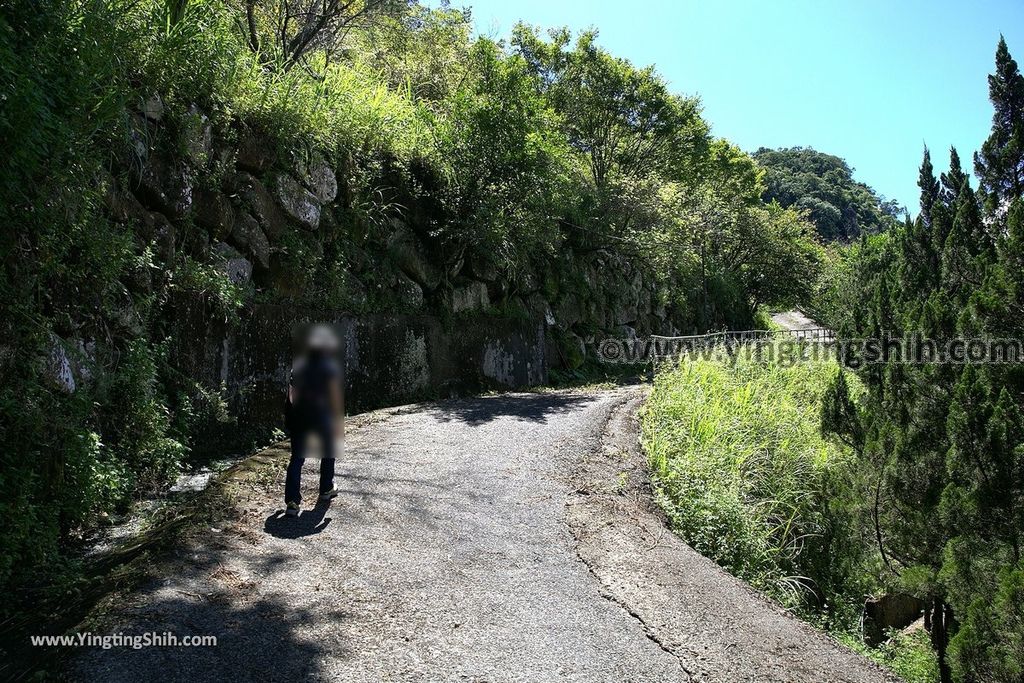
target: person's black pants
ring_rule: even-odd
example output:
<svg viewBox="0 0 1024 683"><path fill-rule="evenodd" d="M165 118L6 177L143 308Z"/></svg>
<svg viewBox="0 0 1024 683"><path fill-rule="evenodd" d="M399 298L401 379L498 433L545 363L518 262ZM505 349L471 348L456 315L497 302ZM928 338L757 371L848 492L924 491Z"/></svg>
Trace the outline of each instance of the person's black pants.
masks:
<svg viewBox="0 0 1024 683"><path fill-rule="evenodd" d="M316 434L320 440L322 451L320 467L320 484L319 489L321 493L331 490L333 486L335 463L333 418L328 414L297 420L301 423L291 430L291 457L287 470L285 488L285 502L301 502L301 477L309 435Z"/></svg>

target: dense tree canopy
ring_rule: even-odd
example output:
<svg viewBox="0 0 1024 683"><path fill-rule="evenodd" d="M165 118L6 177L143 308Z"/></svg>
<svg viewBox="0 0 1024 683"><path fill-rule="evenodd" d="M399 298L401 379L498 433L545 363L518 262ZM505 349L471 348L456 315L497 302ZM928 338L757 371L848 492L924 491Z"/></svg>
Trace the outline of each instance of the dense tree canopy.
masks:
<svg viewBox="0 0 1024 683"><path fill-rule="evenodd" d="M807 211L819 234L825 240L849 241L864 233L873 233L885 230L900 211L900 207L893 201L886 201L867 185L853 178L853 171L843 159L810 148L796 147L780 149L761 148L752 156L766 171L764 201L777 201L783 206Z"/></svg>

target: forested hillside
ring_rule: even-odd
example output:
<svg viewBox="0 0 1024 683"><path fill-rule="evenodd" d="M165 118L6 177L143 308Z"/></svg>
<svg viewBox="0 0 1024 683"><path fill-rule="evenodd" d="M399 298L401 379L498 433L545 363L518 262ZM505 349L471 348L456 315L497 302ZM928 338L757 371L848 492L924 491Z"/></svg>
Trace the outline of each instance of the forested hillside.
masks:
<svg viewBox="0 0 1024 683"><path fill-rule="evenodd" d="M834 413L828 425L855 445L867 477L876 482L877 546L889 579L927 601L931 637L944 681L1019 681L1024 673L1024 567L1020 553L1024 528L1024 376L1020 362L977 364L903 364L893 360L884 365L866 365L857 371L867 390L853 409L844 384L836 385L837 404L848 407ZM1024 77L1001 39L988 88L994 112L991 134L973 160L974 182L955 149L950 152L948 171L937 174L927 148L920 170L920 214L891 233L864 238L853 254L848 296L837 317L845 337L920 335L933 339L1022 339L1024 328Z"/></svg>
<svg viewBox="0 0 1024 683"><path fill-rule="evenodd" d="M822 253L811 228L796 211L763 203L763 174L752 158L712 133L696 99L670 90L652 67L641 68L602 49L594 33L543 32L521 25L507 44L472 36L469 17L460 11L392 0L327 3L317 11L293 0L262 2L207 0L15 0L0 7L0 134L6 153L0 173L2 367L5 379L1 392L0 584L48 587L57 576L75 576L66 551L101 515L122 509L141 492L158 490L203 449L245 447L266 438L272 423L253 434L234 426L240 395L201 381L177 361L197 330L188 320L238 326L256 305L274 304L329 319L361 313L422 313L448 320L470 315L533 319L546 324L557 362L570 371L585 361L586 342L602 335L669 334L749 326L760 305L789 305L807 297Z"/></svg>
<svg viewBox="0 0 1024 683"><path fill-rule="evenodd" d="M644 420L644 438L665 508L677 529L693 546L859 649L863 639L881 646L864 650L911 681L1011 683L1024 677L1024 411L1024 366L1014 354L1024 333L1024 79L1004 40L999 41L988 89L994 112L990 134L967 169L953 148L945 171L938 172L927 148L919 171L920 211L915 220L873 222L877 199L862 186L861 216L872 216L851 246L830 250L814 306L838 332L841 363L822 362L813 347L776 348L774 357L749 346L741 356L691 357L659 374ZM772 164L785 163L775 187L813 187L822 179L850 179L842 160L807 150L761 151L755 156L767 166L772 189ZM905 618L886 634L870 609L888 600L904 604ZM869 343L890 349L875 355Z"/></svg>
<svg viewBox="0 0 1024 683"><path fill-rule="evenodd" d="M864 233L876 233L885 230L903 211L894 200L884 200L871 187L853 178L853 171L843 159L810 148L797 147L785 149L760 148L752 156L765 171L765 191L763 197L766 202L776 201L783 206L806 211L823 240L849 242Z"/></svg>

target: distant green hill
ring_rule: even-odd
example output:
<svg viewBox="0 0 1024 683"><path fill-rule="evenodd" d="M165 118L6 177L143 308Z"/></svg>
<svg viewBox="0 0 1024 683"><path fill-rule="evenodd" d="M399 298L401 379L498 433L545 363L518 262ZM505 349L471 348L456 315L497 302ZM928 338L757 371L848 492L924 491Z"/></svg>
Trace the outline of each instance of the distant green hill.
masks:
<svg viewBox="0 0 1024 683"><path fill-rule="evenodd" d="M804 147L776 149L761 148L753 156L766 171L764 201L776 200L783 206L807 210L821 237L826 240L850 241L865 232L879 232L887 227L892 218L902 213L902 208L893 200L887 201L867 185L852 178L853 170L842 158Z"/></svg>

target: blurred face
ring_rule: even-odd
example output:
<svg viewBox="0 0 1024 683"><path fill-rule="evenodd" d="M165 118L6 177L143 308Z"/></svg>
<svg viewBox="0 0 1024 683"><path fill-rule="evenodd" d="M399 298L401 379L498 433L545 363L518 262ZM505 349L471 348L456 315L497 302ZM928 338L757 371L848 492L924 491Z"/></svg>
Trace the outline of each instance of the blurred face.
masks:
<svg viewBox="0 0 1024 683"><path fill-rule="evenodd" d="M338 352L340 344L338 335L331 326L324 324L317 324L310 327L306 333L304 341L302 345L304 355L313 354L328 355L332 355Z"/></svg>

